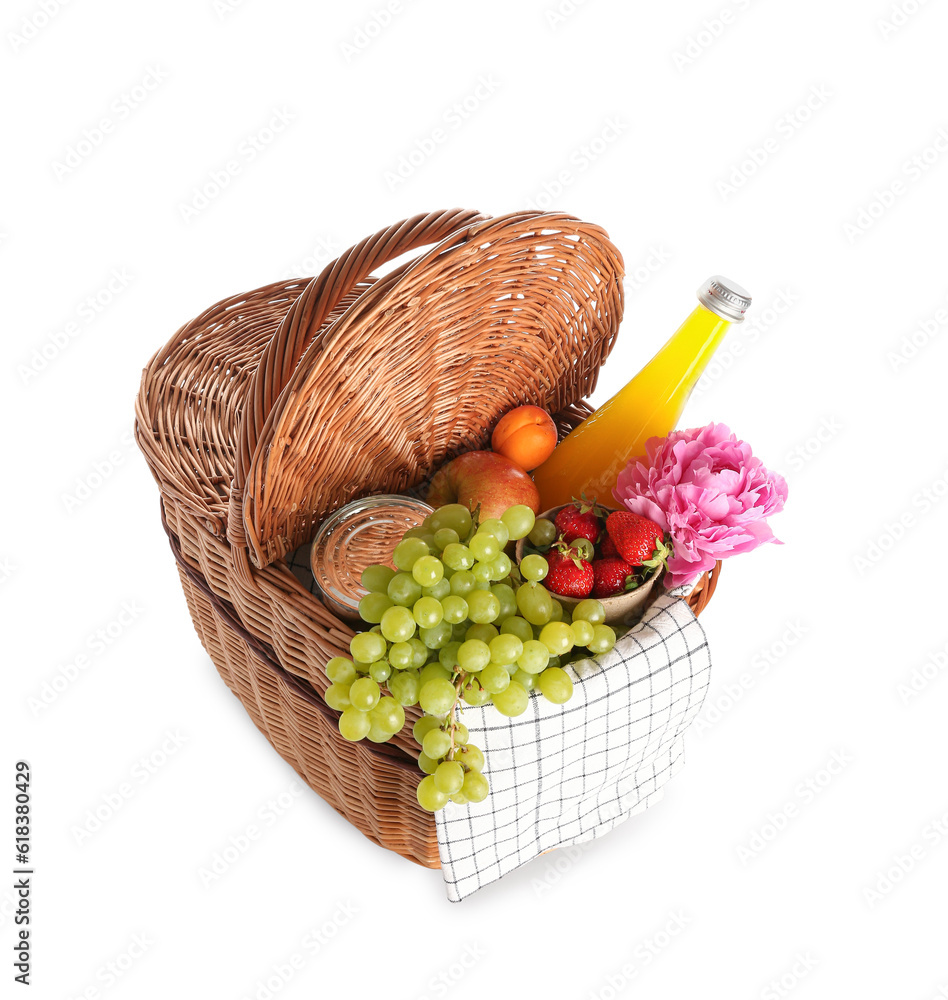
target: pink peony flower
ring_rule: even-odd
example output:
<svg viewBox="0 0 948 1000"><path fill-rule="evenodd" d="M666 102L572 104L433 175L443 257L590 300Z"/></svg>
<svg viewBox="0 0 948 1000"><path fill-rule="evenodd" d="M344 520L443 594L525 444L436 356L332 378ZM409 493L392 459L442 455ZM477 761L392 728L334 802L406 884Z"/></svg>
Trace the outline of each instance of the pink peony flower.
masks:
<svg viewBox="0 0 948 1000"><path fill-rule="evenodd" d="M665 584L670 589L693 581L702 573L712 568L716 560L751 550L764 542L777 541L765 519L783 509L787 496L787 484L781 476L766 469L747 444L737 439L726 425L712 423L703 428L672 432L665 438L648 439L646 460L632 461L619 476L614 495L628 510L651 519L672 535L673 555L669 558Z"/></svg>

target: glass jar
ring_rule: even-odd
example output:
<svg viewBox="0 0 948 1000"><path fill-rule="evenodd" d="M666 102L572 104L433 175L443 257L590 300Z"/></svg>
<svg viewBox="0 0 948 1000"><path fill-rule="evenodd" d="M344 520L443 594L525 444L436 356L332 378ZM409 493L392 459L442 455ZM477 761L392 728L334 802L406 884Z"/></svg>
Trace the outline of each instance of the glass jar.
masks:
<svg viewBox="0 0 948 1000"><path fill-rule="evenodd" d="M313 574L324 603L333 613L352 622L360 621L358 606L366 592L361 583L362 571L371 564L390 565L394 549L406 531L419 526L434 508L421 501L401 495L381 494L355 500L338 509L322 523L312 543L310 560Z"/></svg>

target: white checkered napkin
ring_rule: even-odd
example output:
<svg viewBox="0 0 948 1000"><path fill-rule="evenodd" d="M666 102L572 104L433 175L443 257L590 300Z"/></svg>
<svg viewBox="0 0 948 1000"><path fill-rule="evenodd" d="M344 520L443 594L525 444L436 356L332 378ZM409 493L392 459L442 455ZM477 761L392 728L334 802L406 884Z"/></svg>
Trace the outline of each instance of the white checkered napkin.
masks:
<svg viewBox="0 0 948 1000"><path fill-rule="evenodd" d="M587 660L571 665L575 693L566 705L558 706L534 695L525 714L508 720L491 706L465 708L463 715L472 742L484 750L491 791L484 803L467 806L448 805L436 815L440 857L449 900L458 901L550 849L595 839L660 798L663 784L683 765L683 732L700 710L710 680L710 658L704 631L685 601L664 594L655 601L639 624L598 661Z"/></svg>

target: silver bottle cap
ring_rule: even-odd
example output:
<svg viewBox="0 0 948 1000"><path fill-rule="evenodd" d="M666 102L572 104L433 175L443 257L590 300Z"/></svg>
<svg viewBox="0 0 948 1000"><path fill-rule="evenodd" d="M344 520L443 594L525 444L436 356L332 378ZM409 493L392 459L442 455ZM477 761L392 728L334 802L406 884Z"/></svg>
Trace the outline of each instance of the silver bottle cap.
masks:
<svg viewBox="0 0 948 1000"><path fill-rule="evenodd" d="M739 284L721 275L715 275L706 280L698 289L697 296L700 303L708 309L720 316L734 323L742 322L746 311L752 301L750 294Z"/></svg>

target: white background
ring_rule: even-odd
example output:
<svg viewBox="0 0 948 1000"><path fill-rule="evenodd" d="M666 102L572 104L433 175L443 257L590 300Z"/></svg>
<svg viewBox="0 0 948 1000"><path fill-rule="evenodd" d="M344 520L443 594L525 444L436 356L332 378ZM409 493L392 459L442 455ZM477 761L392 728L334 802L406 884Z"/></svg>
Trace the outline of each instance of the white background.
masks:
<svg viewBox="0 0 948 1000"><path fill-rule="evenodd" d="M267 997L341 996L487 996L612 997L948 997L945 901L948 862L944 573L948 459L944 445L946 149L945 4L912 0L878 0L565 2L485 0L477 5L418 0L333 5L291 0L177 0L150 6L107 0L10 2L2 10L3 174L0 257L4 280L2 613L5 627L1 868L12 868L13 761L31 761L35 802L34 986L39 997ZM645 362L693 306L696 285L714 271L735 277L756 297L749 321L730 333L684 423L726 422L790 482L789 507L773 524L783 541L728 564L704 622L713 648L714 687L688 742L688 764L657 807L586 850L544 857L456 907L447 903L440 878L372 845L295 779L221 682L193 632L159 520L157 490L129 436L141 367L181 324L220 298L293 273L312 274L343 248L398 218L455 204L499 213L539 204L602 223L626 258L627 317L594 399L604 400ZM253 825L263 833L219 879L203 885L200 871ZM196 213L182 210L229 159L239 166L229 185ZM4 980L12 980L11 875L0 889ZM405 178L386 177L440 126L445 137ZM278 111L291 120L252 160L242 151ZM35 700L83 652L89 664L46 706ZM95 632L117 619L125 603L133 609L109 646L92 653ZM94 149L80 140L106 117L113 128ZM155 88L132 108L120 102L147 76ZM133 790L113 816L104 804L125 782ZM108 817L91 836L82 829L95 809ZM677 912L686 926L671 938L660 933ZM474 108L463 121L449 110L467 97ZM162 758L167 733L179 734L176 752ZM278 977L300 955L289 983Z"/></svg>

